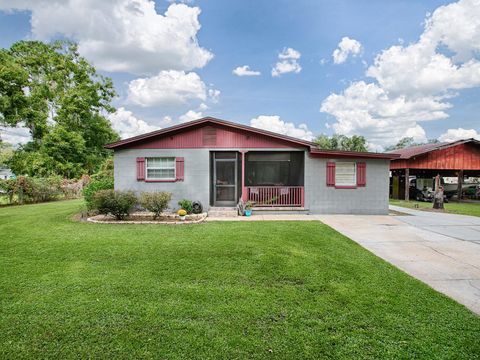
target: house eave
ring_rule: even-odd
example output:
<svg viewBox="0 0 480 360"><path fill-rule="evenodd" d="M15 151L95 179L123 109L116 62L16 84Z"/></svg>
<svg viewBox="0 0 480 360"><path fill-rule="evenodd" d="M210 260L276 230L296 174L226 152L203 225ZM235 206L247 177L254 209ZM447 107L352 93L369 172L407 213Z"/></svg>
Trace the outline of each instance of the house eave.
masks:
<svg viewBox="0 0 480 360"><path fill-rule="evenodd" d="M378 159L393 160L399 158L401 154L389 153L384 153L362 152L348 151L332 150L314 149L310 149L310 154L315 157L322 157L329 158L327 157L336 158L363 158Z"/></svg>

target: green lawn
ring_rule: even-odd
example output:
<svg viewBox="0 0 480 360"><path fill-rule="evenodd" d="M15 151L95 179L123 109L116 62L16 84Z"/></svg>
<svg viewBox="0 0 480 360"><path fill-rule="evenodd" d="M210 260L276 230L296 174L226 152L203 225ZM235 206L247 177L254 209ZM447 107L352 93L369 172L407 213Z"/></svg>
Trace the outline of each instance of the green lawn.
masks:
<svg viewBox="0 0 480 360"><path fill-rule="evenodd" d="M462 306L394 268L320 222L224 222L182 226L134 225L105 225L73 222L68 218L81 207L81 201L77 200L0 208L0 358L63 359L73 358L232 359L405 358L432 358L471 359L480 357L480 318Z"/></svg>
<svg viewBox="0 0 480 360"><path fill-rule="evenodd" d="M480 203L464 203L450 202L444 204L445 210L450 213L460 214L467 215L476 216L480 216ZM417 204L419 209L432 209L433 204L429 202L410 201L390 199L390 204L393 205L400 206L408 208L416 208Z"/></svg>

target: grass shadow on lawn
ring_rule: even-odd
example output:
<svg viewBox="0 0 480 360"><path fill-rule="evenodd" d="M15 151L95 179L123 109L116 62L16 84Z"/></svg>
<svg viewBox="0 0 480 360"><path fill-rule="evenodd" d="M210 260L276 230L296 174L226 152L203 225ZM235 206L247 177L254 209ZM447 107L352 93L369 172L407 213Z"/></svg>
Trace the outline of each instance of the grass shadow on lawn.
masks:
<svg viewBox="0 0 480 360"><path fill-rule="evenodd" d="M129 225L117 226L74 222L68 219L81 206L79 201L58 202L0 209L0 358L166 358L170 359L267 358L289 359L298 358L477 358L480 353L480 318L462 306L388 264L320 222L220 222L189 226Z"/></svg>

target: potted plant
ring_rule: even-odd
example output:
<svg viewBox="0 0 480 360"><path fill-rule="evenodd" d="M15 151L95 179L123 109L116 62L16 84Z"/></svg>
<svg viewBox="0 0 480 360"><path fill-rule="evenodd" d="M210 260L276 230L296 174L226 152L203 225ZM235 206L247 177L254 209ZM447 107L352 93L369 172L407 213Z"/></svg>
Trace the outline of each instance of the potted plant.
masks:
<svg viewBox="0 0 480 360"><path fill-rule="evenodd" d="M253 203L251 201L247 201L245 204L244 209L244 215L247 216L251 216L252 212Z"/></svg>
<svg viewBox="0 0 480 360"><path fill-rule="evenodd" d="M181 221L184 221L186 219L187 211L183 209L180 209L178 212L178 214L180 218Z"/></svg>

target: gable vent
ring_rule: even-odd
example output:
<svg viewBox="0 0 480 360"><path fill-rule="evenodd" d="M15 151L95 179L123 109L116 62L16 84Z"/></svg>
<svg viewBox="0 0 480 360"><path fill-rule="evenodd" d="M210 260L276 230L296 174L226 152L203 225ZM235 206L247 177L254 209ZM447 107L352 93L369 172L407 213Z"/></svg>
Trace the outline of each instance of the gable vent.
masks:
<svg viewBox="0 0 480 360"><path fill-rule="evenodd" d="M216 128L209 126L207 126L203 128L203 139L202 141L203 145L216 145L217 139Z"/></svg>

